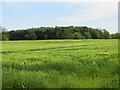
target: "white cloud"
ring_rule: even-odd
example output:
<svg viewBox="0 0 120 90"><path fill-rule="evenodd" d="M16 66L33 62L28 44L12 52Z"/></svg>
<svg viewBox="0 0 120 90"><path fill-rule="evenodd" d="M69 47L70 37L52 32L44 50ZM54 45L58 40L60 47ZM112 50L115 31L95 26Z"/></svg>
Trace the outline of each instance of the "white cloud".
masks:
<svg viewBox="0 0 120 90"><path fill-rule="evenodd" d="M87 11L82 13L76 12L76 14L75 14L71 16L72 15L68 16L63 16L59 17L59 21L68 23L69 24L75 24L85 22L93 21L98 20L102 18L107 17L114 15L117 15L117 6L118 8L117 3L93 3L95 4L91 4L93 5L89 7L89 11L88 9L86 9Z"/></svg>

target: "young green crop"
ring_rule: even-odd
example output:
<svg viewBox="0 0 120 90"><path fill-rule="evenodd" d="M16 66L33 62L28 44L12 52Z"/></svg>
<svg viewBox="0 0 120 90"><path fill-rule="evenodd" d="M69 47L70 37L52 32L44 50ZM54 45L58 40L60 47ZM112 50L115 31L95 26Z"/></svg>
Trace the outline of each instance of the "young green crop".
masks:
<svg viewBox="0 0 120 90"><path fill-rule="evenodd" d="M117 88L118 86L118 41L116 40L101 40L97 39L99 40L56 40L26 41L3 41L2 54L2 63L3 69L2 74L3 84L3 88Z"/></svg>

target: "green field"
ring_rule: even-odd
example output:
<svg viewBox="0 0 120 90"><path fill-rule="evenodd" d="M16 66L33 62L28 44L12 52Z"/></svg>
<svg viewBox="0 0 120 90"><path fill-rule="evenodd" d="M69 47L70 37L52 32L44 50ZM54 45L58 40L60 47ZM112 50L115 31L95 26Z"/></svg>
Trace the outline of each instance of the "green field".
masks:
<svg viewBox="0 0 120 90"><path fill-rule="evenodd" d="M2 51L2 82L3 88L117 88L118 86L118 40L112 40L108 39L110 40L49 40L21 41L3 41Z"/></svg>

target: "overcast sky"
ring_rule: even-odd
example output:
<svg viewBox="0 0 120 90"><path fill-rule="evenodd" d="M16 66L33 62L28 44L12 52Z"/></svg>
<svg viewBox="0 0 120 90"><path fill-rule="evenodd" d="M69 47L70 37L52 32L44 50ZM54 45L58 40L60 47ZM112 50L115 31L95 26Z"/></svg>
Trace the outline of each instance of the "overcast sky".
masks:
<svg viewBox="0 0 120 90"><path fill-rule="evenodd" d="M35 1L33 2L14 2L15 0L7 0L3 0L7 2L5 2L0 4L0 7L2 4L2 11L0 8L0 15L3 15L0 21L2 21L2 25L9 30L18 29L35 27L48 26L68 26L72 25L77 26L86 26L104 29L107 29L110 33L114 33L118 32L118 3L116 2L73 2L34 2L37 1L39 0L34 0ZM29 1L33 1L33 0L29 0ZM16 0L16 1L20 1L18 0Z"/></svg>

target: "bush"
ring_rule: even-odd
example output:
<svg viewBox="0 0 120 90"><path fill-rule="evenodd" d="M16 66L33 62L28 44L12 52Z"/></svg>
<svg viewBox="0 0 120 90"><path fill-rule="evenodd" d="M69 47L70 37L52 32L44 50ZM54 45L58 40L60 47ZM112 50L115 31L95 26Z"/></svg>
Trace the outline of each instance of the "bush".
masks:
<svg viewBox="0 0 120 90"><path fill-rule="evenodd" d="M2 40L5 41L9 40L9 39L8 35L2 35Z"/></svg>
<svg viewBox="0 0 120 90"><path fill-rule="evenodd" d="M76 32L72 35L74 35L74 39L84 39L85 38L81 33L77 32Z"/></svg>
<svg viewBox="0 0 120 90"><path fill-rule="evenodd" d="M30 33L25 35L25 39L30 40L36 40L37 38L36 34L34 33Z"/></svg>

